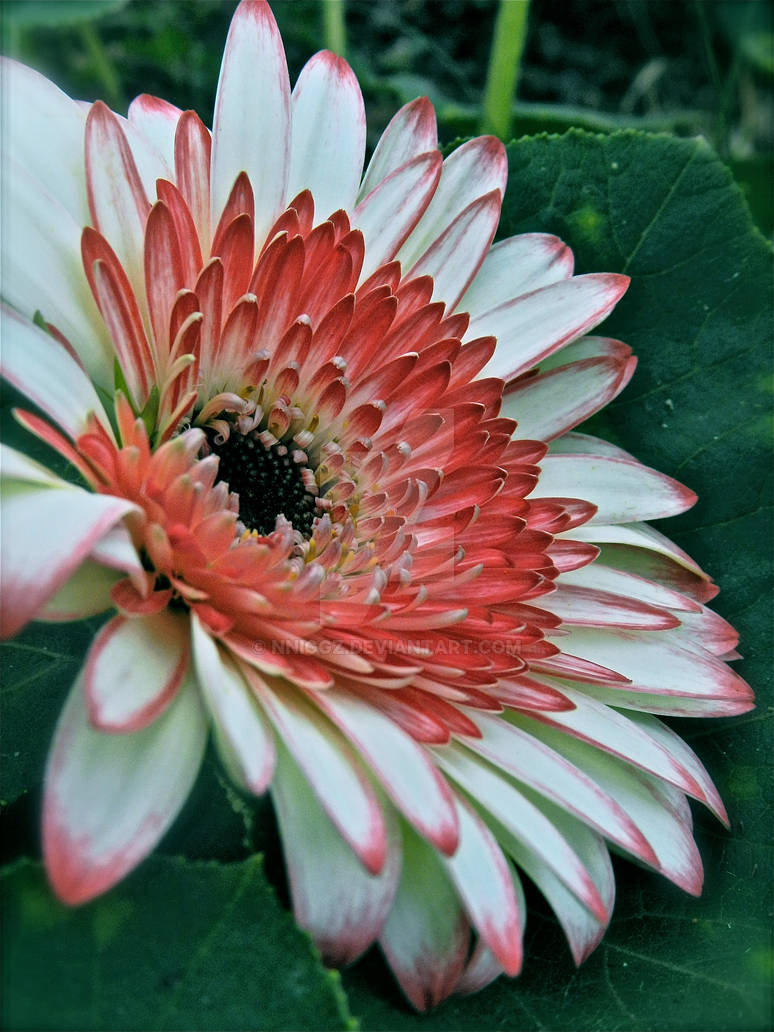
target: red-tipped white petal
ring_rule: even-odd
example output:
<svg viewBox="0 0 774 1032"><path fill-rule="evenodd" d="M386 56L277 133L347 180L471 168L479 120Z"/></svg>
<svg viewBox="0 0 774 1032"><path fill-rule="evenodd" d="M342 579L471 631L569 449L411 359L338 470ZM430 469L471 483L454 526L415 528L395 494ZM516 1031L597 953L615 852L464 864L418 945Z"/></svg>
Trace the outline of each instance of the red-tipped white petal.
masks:
<svg viewBox="0 0 774 1032"><path fill-rule="evenodd" d="M178 690L189 667L190 653L188 624L180 614L163 611L155 614L128 619L118 615L102 628L92 644L83 673L83 680L90 720L95 727L105 731L130 732L139 730L157 718L171 702Z"/></svg>
<svg viewBox="0 0 774 1032"><path fill-rule="evenodd" d="M611 593L592 586L574 586L560 581L555 590L541 598L541 607L561 618L562 623L579 626L629 628L635 630L658 630L673 629L679 626L680 620L668 610L623 595Z"/></svg>
<svg viewBox="0 0 774 1032"><path fill-rule="evenodd" d="M452 794L426 751L392 721L367 703L336 689L332 689L316 696L317 705L332 719L355 745L376 773L395 804L420 833L447 855L452 855L458 844L458 822Z"/></svg>
<svg viewBox="0 0 774 1032"><path fill-rule="evenodd" d="M128 121L136 130L144 136L159 154L170 171L175 168L175 137L178 122L182 114L182 110L160 98L145 93L134 99L129 106Z"/></svg>
<svg viewBox="0 0 774 1032"><path fill-rule="evenodd" d="M590 911L600 919L604 916L605 906L597 888L582 861L559 832L554 821L548 819L527 796L528 789L518 790L508 778L492 769L487 763L460 746L436 749L436 757L439 764L473 799L515 837L524 852L533 858L533 864L548 866ZM517 860L522 864L522 857L518 855Z"/></svg>
<svg viewBox="0 0 774 1032"><path fill-rule="evenodd" d="M360 202L385 179L399 168L419 155L437 149L437 133L434 107L426 97L421 97L403 106L393 117L378 142L366 172L358 197Z"/></svg>
<svg viewBox="0 0 774 1032"><path fill-rule="evenodd" d="M686 511L696 502L696 494L671 478L635 461L591 455L549 455L540 461L541 475L531 498L562 497L581 498L597 506L598 511L588 523L608 524L625 523L666 517Z"/></svg>
<svg viewBox="0 0 774 1032"><path fill-rule="evenodd" d="M188 681L162 716L148 727L134 733L118 735L95 730L88 720L82 677L75 682L56 729L46 771L43 808L43 852L48 876L57 895L68 904L83 903L109 889L148 855L175 818L186 799L199 770L205 747L207 726L194 686Z"/></svg>
<svg viewBox="0 0 774 1032"><path fill-rule="evenodd" d="M522 961L522 939L526 913L517 897L508 864L494 837L479 816L459 798L454 798L460 825L460 844L454 856L443 861L472 924L495 955L499 968L512 976L518 974Z"/></svg>
<svg viewBox="0 0 774 1032"><path fill-rule="evenodd" d="M284 206L290 153L290 89L284 49L273 15L266 0L242 0L233 17L227 38L217 90L213 128L211 208L212 225L216 226L239 172L246 171L254 194L256 240L259 246Z"/></svg>
<svg viewBox="0 0 774 1032"><path fill-rule="evenodd" d="M75 571L55 594L35 616L39 620L50 622L66 622L88 618L113 607L111 592L114 586L121 577L119 573L88 559Z"/></svg>
<svg viewBox="0 0 774 1032"><path fill-rule="evenodd" d="M573 253L558 237L547 234L532 233L519 235L497 242L487 254L476 277L461 300L459 307L474 317L495 307L510 299L526 294L570 277L573 271Z"/></svg>
<svg viewBox="0 0 774 1032"><path fill-rule="evenodd" d="M662 556L703 579L708 579L696 562L681 549L654 528L640 522L623 525L595 525L591 522L574 529L563 536L593 543L621 545L629 546Z"/></svg>
<svg viewBox="0 0 774 1032"><path fill-rule="evenodd" d="M302 69L292 93L291 112L292 127L290 165L287 190L289 200L307 188L312 191L317 216L321 219L340 209L350 211L354 205L363 169L366 126L364 104L358 81L347 62L328 51L321 51L313 56Z"/></svg>
<svg viewBox="0 0 774 1032"><path fill-rule="evenodd" d="M364 281L381 265L393 259L397 251L420 218L435 190L440 177L442 161L439 151L431 151L417 156L397 169L375 187L354 210L351 227L359 229L363 234L366 246L360 280Z"/></svg>
<svg viewBox="0 0 774 1032"><path fill-rule="evenodd" d="M681 621L687 612L698 613L701 607L691 599L667 587L646 578L605 565L600 558L586 567L563 574L560 583L579 587L592 588L625 596L656 606L678 610Z"/></svg>
<svg viewBox="0 0 774 1032"><path fill-rule="evenodd" d="M88 223L88 211L83 164L83 138L86 114L78 105L41 74L11 59L1 58L0 73L2 78L4 149L62 205L80 227Z"/></svg>
<svg viewBox="0 0 774 1032"><path fill-rule="evenodd" d="M236 782L249 791L259 795L265 791L272 779L276 758L276 752L272 732L264 715L238 670L222 653L194 613L191 618L191 635L197 678L201 693L213 720L216 745L225 765Z"/></svg>
<svg viewBox="0 0 774 1032"><path fill-rule="evenodd" d="M469 942L469 927L453 886L436 852L408 828L403 827L403 864L398 891L379 939L380 944L401 987L412 1004L421 1012L436 1005L452 993L464 968Z"/></svg>
<svg viewBox="0 0 774 1032"><path fill-rule="evenodd" d="M515 385L505 395L501 415L517 420L517 437L525 439L550 440L564 433L606 405L624 389L634 371L635 361L620 361L606 356L574 362Z"/></svg>
<svg viewBox="0 0 774 1032"><path fill-rule="evenodd" d="M487 986L503 973L503 969L490 949L485 945L484 940L479 939L455 988L455 994L463 995L476 993Z"/></svg>
<svg viewBox="0 0 774 1032"><path fill-rule="evenodd" d="M126 514L137 509L130 501L106 495L94 495L75 487L65 486L61 489L28 485L4 480L2 495L2 567L3 589L0 609L3 637L10 637L20 630L64 584L105 533Z"/></svg>
<svg viewBox="0 0 774 1032"><path fill-rule="evenodd" d="M384 865L378 874L370 874L351 850L320 806L301 771L282 744L278 743L278 763L271 790L276 810L289 876L294 912L298 923L309 932L328 963L342 965L352 961L368 948L379 934L394 898L401 864L400 842L393 816L388 822L387 850Z"/></svg>
<svg viewBox="0 0 774 1032"><path fill-rule="evenodd" d="M307 780L337 831L367 870L375 874L383 868L388 847L387 832L383 812L373 788L351 749L330 722L292 688L285 690L278 685L271 690L247 671L248 678L283 742L303 771Z"/></svg>
<svg viewBox="0 0 774 1032"><path fill-rule="evenodd" d="M593 328L606 317L626 290L629 282L628 277L604 273L584 275L561 281L501 304L471 319L466 336L467 340L490 335L497 337L498 346L493 357L484 368L483 375L499 377L508 381L537 365L546 357Z"/></svg>
<svg viewBox="0 0 774 1032"><path fill-rule="evenodd" d="M408 273L411 278L428 274L433 277L433 298L446 303L448 312L453 311L462 294L475 275L491 243L499 220L502 196L498 190L493 190L469 204L421 256Z"/></svg>
<svg viewBox="0 0 774 1032"><path fill-rule="evenodd" d="M494 190L504 194L507 177L507 160L504 148L500 141L493 137L482 136L469 141L458 148L444 161L441 177L438 187L422 218L397 255L404 269L411 267L451 224L472 202Z"/></svg>
<svg viewBox="0 0 774 1032"><path fill-rule="evenodd" d="M112 438L109 421L90 379L60 343L16 312L2 305L2 326L4 345L0 354L0 370L5 378L37 405L73 439L86 431L88 414L94 413Z"/></svg>

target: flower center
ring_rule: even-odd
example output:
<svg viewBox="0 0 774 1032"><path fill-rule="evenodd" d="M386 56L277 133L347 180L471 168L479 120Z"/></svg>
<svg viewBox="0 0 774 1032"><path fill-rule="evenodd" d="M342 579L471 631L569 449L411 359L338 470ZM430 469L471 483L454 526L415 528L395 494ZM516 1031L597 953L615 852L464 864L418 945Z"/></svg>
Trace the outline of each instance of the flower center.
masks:
<svg viewBox="0 0 774 1032"><path fill-rule="evenodd" d="M246 528L265 536L275 531L276 517L282 514L304 538L310 537L317 510L315 496L308 488L306 481L314 482L303 451L290 452L283 443L267 445L257 430L244 435L234 428L224 441L222 435L209 431L208 436L209 449L219 457L219 479L228 483L230 490L239 495L239 517Z"/></svg>

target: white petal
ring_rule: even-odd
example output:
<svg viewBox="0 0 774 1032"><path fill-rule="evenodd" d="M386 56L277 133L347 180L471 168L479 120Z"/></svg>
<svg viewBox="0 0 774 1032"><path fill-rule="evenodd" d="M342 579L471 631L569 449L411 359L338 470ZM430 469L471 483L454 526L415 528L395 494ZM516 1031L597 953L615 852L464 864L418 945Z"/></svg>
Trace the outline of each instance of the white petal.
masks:
<svg viewBox="0 0 774 1032"><path fill-rule="evenodd" d="M81 677L73 687L58 724L47 766L43 810L43 852L49 878L58 896L70 905L84 902L107 890L140 862L152 850L179 812L197 775L206 743L206 725L194 687L188 682L164 714L147 728L130 734L116 735L94 730L88 720Z"/></svg>
<svg viewBox="0 0 774 1032"><path fill-rule="evenodd" d="M618 446L599 438L576 431L569 431L551 442L549 448L549 454L575 454L599 456L605 458L621 459L626 461L637 462L636 457Z"/></svg>
<svg viewBox="0 0 774 1032"><path fill-rule="evenodd" d="M95 495L76 487L51 488L4 482L2 500L2 635L9 638L23 627L68 579L79 565L90 553L98 540L121 518L137 508L131 502L107 495Z"/></svg>
<svg viewBox="0 0 774 1032"><path fill-rule="evenodd" d="M3 263L3 298L31 320L37 310L69 340L96 381L112 387L113 354L103 322L92 296L82 267L80 245L82 227L45 188L10 157L5 157L3 184L6 192L3 210L4 252L13 258Z"/></svg>
<svg viewBox="0 0 774 1032"><path fill-rule="evenodd" d="M551 593L541 597L541 607L560 617L563 623L580 626L626 628L636 630L658 630L673 629L680 625L678 618L667 609L657 607L628 596L608 592L592 586L578 586L563 583L562 578Z"/></svg>
<svg viewBox="0 0 774 1032"><path fill-rule="evenodd" d="M245 671L251 684L281 738L304 773L311 787L337 831L366 868L374 874L384 866L388 842L383 812L375 791L347 743L329 721L292 688L284 689L280 683L271 688L260 683L251 671Z"/></svg>
<svg viewBox="0 0 774 1032"><path fill-rule="evenodd" d="M146 138L161 157L170 173L175 167L174 152L174 144L177 124L182 114L182 110L159 98L146 94L142 94L134 99L129 106L128 119L130 125ZM155 182L152 189L152 196L155 196ZM137 162L137 153L134 158Z"/></svg>
<svg viewBox="0 0 774 1032"><path fill-rule="evenodd" d="M508 381L537 365L546 357L582 335L602 321L609 313L625 291L629 281L625 276L604 273L579 276L558 282L523 296L507 301L471 319L466 336L468 340L493 334L498 340L497 350L483 371L483 375L499 377Z"/></svg>
<svg viewBox="0 0 774 1032"><path fill-rule="evenodd" d="M349 963L367 949L379 934L395 894L401 862L400 844L393 818L388 821L388 846L385 863L378 875L368 873L325 814L301 772L282 744L278 742L278 763L271 789L283 843L296 919L310 934L328 962L338 965Z"/></svg>
<svg viewBox="0 0 774 1032"><path fill-rule="evenodd" d="M255 201L255 234L259 246L284 205L290 153L290 89L284 50L274 18L267 3L242 1L234 14L228 34L217 90L213 130L212 175L212 226L216 225L239 173L244 170L250 179Z"/></svg>
<svg viewBox="0 0 774 1032"><path fill-rule="evenodd" d="M590 455L549 455L540 460L541 474L531 498L561 497L581 498L597 506L598 510L588 523L606 524L625 523L669 516L686 511L696 502L696 495L678 482L657 471L633 461Z"/></svg>
<svg viewBox="0 0 774 1032"><path fill-rule="evenodd" d="M81 565L37 614L36 619L49 622L66 622L87 618L113 607L111 590L121 577L116 571L107 568L99 563L88 560Z"/></svg>
<svg viewBox="0 0 774 1032"><path fill-rule="evenodd" d="M476 277L462 298L459 307L474 317L511 299L571 277L573 270L573 253L558 237L540 233L530 233L516 236L498 242L489 251Z"/></svg>
<svg viewBox="0 0 774 1032"><path fill-rule="evenodd" d="M458 148L445 160L439 185L428 207L419 223L397 255L404 269L411 267L469 204L494 190L498 190L502 198L507 180L507 160L503 145L493 137L480 137L469 141Z"/></svg>
<svg viewBox="0 0 774 1032"><path fill-rule="evenodd" d="M220 650L193 613L191 619L191 632L194 658L200 691L213 719L216 745L227 768L239 785L258 795L265 791L273 777L276 755L273 735L266 719L244 680L235 667Z"/></svg>
<svg viewBox="0 0 774 1032"><path fill-rule="evenodd" d="M11 309L2 306L2 328L4 343L0 356L0 369L4 377L36 404L73 439L84 433L87 427L87 416L93 412L112 437L109 421L90 379L58 341Z"/></svg>
<svg viewBox="0 0 774 1032"><path fill-rule="evenodd" d="M385 179L403 165L420 155L437 149L437 135L435 113L432 105L426 97L421 97L405 105L394 115L377 144L365 175L358 197L360 202Z"/></svg>
<svg viewBox="0 0 774 1032"><path fill-rule="evenodd" d="M562 574L560 583L615 593L654 605L678 610L687 612L698 612L700 608L696 603L675 591L645 578L606 565L598 559L586 567Z"/></svg>
<svg viewBox="0 0 774 1032"><path fill-rule="evenodd" d="M64 207L72 219L80 226L87 225L89 218L83 160L83 145L86 114L79 106L50 81L36 71L8 58L2 58L0 68L2 79L4 148L6 159L10 155ZM7 165L4 172L8 184Z"/></svg>
<svg viewBox="0 0 774 1032"><path fill-rule="evenodd" d="M41 464L31 459L25 455L0 441L0 470L2 474L3 485L10 481L69 489L73 487Z"/></svg>
<svg viewBox="0 0 774 1032"><path fill-rule="evenodd" d="M669 559L703 579L707 577L695 561L676 545L658 531L644 523L636 522L625 526L617 525L596 525L589 523L558 536L594 543L624 545L654 552Z"/></svg>
<svg viewBox="0 0 774 1032"><path fill-rule="evenodd" d="M389 719L367 703L336 689L331 689L317 695L318 705L341 729L354 744L376 773L393 801L413 825L439 849L448 855L452 855L458 845L458 823L451 792L426 751Z"/></svg>
<svg viewBox="0 0 774 1032"><path fill-rule="evenodd" d="M606 405L623 390L634 371L634 363L621 362L605 357L599 357L570 364L514 385L504 397L501 415L517 420L516 437L547 441L564 433Z"/></svg>
<svg viewBox="0 0 774 1032"><path fill-rule="evenodd" d="M290 167L286 194L288 201L305 189L311 189L314 199L316 216L320 221L339 209L351 211L354 206L363 167L366 127L364 104L358 81L347 62L328 51L321 51L313 56L303 68L293 90L291 112L292 127Z"/></svg>
<svg viewBox="0 0 774 1032"><path fill-rule="evenodd" d="M455 993L462 995L477 993L488 985L503 973L503 969L489 948L485 945L484 940L479 939L455 988Z"/></svg>
<svg viewBox="0 0 774 1032"><path fill-rule="evenodd" d="M90 719L95 727L105 731L120 732L135 732L157 718L171 702L178 690L189 667L190 649L188 624L182 614L163 611L155 614L128 619L117 615L100 630L90 649L83 674L84 687Z"/></svg>
<svg viewBox="0 0 774 1032"><path fill-rule="evenodd" d="M409 278L428 274L434 278L433 299L446 303L448 314L453 311L462 294L475 275L491 243L499 220L502 197L499 191L492 191L468 205L421 256L408 273Z"/></svg>
<svg viewBox="0 0 774 1032"><path fill-rule="evenodd" d="M418 1010L423 1011L436 1005L453 992L464 967L469 941L469 928L453 887L436 852L410 829L403 826L403 867L398 891L379 940L388 962L407 997Z"/></svg>
<svg viewBox="0 0 774 1032"><path fill-rule="evenodd" d="M360 278L363 282L382 264L391 260L424 211L438 183L442 163L440 154L435 150L417 156L397 169L375 187L356 208L351 221L353 226L363 233L365 244L365 256Z"/></svg>

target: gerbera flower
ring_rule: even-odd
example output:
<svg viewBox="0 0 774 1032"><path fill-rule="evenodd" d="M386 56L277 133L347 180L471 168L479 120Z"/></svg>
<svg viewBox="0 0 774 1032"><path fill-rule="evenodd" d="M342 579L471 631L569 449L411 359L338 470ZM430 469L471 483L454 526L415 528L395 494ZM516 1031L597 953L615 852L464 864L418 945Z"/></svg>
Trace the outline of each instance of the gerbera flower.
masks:
<svg viewBox="0 0 774 1032"><path fill-rule="evenodd" d="M9 62L3 72L26 114L8 127L13 155L3 374L40 409L18 412L20 422L69 461L82 482L76 486L10 448L4 450L3 630L11 636L32 619L71 620L115 609L95 639L59 721L45 779L43 853L54 892L73 905L107 890L150 852L174 819L196 778L209 732L232 779L248 793L271 791L280 824L295 913L331 963L347 964L378 940L407 997L420 1009L520 970L525 914L518 870L524 871L550 900L578 963L598 944L614 905L610 845L697 894L703 881L686 795L726 819L719 796L694 753L656 715L729 715L751 708L751 690L726 665L737 643L733 629L704 606L716 590L692 559L643 521L682 512L696 500L691 491L604 442L571 430L623 390L636 363L625 343L585 334L604 319L627 288L626 276L573 274L571 251L555 237L532 233L492 244L507 178L505 148L491 136L471 140L441 160L431 105L420 99L398 111L363 174L365 119L358 82L345 62L325 51L310 59L291 94L281 41L267 3L244 0L231 23L210 134L198 117L147 95L135 99L125 121L102 104L78 105L38 74Z"/></svg>

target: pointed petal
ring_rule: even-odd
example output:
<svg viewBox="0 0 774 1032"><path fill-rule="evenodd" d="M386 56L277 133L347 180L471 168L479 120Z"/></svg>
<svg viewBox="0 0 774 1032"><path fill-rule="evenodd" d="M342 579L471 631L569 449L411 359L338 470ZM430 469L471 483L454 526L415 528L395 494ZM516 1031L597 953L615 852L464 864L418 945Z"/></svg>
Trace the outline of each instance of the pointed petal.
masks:
<svg viewBox="0 0 774 1032"><path fill-rule="evenodd" d="M102 628L91 646L83 673L84 688L90 720L94 727L109 732L133 732L141 729L157 718L168 706L177 692L189 667L190 651L188 626L181 615L163 611L156 614L128 619L118 615Z"/></svg>
<svg viewBox="0 0 774 1032"><path fill-rule="evenodd" d="M547 234L531 233L512 237L495 244L486 256L479 272L460 302L460 309L470 313L473 318L511 299L534 291L570 277L573 271L573 253L558 237Z"/></svg>
<svg viewBox="0 0 774 1032"><path fill-rule="evenodd" d="M468 339L491 335L498 338L497 351L482 372L487 376L496 376L508 381L529 370L551 354L588 331L606 317L626 290L629 282L628 277L612 274L589 274L560 281L525 295L505 302L471 319L467 334Z"/></svg>
<svg viewBox="0 0 774 1032"><path fill-rule="evenodd" d="M597 511L588 523L612 524L654 519L674 515L685 511L695 504L696 494L671 478L635 461L590 455L562 455L548 454L541 462L540 479L530 498L563 497L581 498L597 506Z"/></svg>
<svg viewBox="0 0 774 1032"><path fill-rule="evenodd" d="M309 932L329 964L343 965L354 960L371 945L380 932L394 897L401 863L400 843L393 816L388 822L388 846L385 862L379 874L368 873L323 811L300 770L282 744L278 742L278 764L271 791L276 810L289 876L294 912L298 923Z"/></svg>
<svg viewBox="0 0 774 1032"><path fill-rule="evenodd" d="M234 14L228 34L217 90L213 127L211 225L216 226L239 172L246 171L252 187L255 201L255 235L259 250L266 234L284 207L290 150L290 89L283 45L269 5L263 0L243 0Z"/></svg>
<svg viewBox="0 0 774 1032"><path fill-rule="evenodd" d="M426 97L421 97L405 105L394 115L377 144L365 175L358 197L360 202L385 179L403 165L420 155L437 149L437 134L435 113L432 105Z"/></svg>
<svg viewBox="0 0 774 1032"><path fill-rule="evenodd" d="M469 927L451 882L436 852L410 829L403 826L403 865L398 891L379 940L388 962L408 999L421 1012L435 1006L453 992L464 967L469 941Z"/></svg>
<svg viewBox="0 0 774 1032"><path fill-rule="evenodd" d="M189 681L159 720L139 732L117 735L95 730L88 721L82 679L75 681L56 730L46 772L43 808L43 851L47 872L54 890L65 903L80 904L106 891L148 855L175 818L186 799L199 770L206 741L206 724L194 686Z"/></svg>
<svg viewBox="0 0 774 1032"><path fill-rule="evenodd" d="M193 652L200 691L213 719L216 745L225 765L237 783L256 795L262 794L270 783L275 769L276 753L273 735L264 715L238 670L223 654L201 624L196 614L192 612L191 629Z"/></svg>
<svg viewBox="0 0 774 1032"><path fill-rule="evenodd" d="M145 93L135 98L129 106L128 117L129 123L148 140L158 152L170 170L175 168L175 137L178 123L182 113L181 109L160 98Z"/></svg>
<svg viewBox="0 0 774 1032"><path fill-rule="evenodd" d="M358 81L347 62L328 51L320 51L309 60L302 70L293 90L291 111L292 125L290 168L286 196L291 199L307 188L312 192L318 219L322 219L339 209L352 210L363 170L366 126L364 104Z"/></svg>

